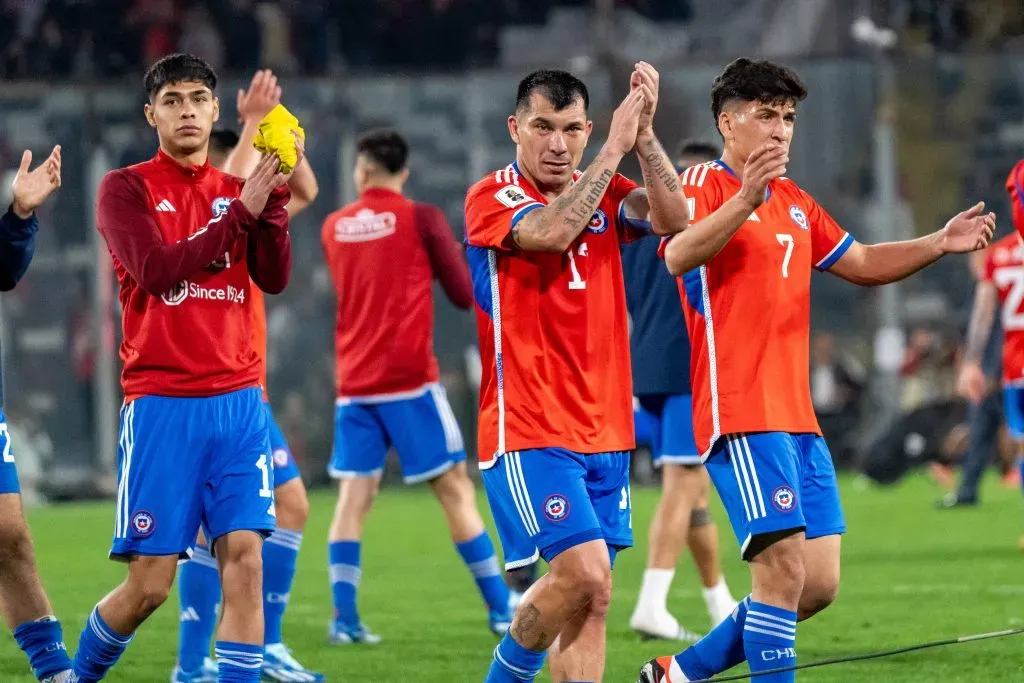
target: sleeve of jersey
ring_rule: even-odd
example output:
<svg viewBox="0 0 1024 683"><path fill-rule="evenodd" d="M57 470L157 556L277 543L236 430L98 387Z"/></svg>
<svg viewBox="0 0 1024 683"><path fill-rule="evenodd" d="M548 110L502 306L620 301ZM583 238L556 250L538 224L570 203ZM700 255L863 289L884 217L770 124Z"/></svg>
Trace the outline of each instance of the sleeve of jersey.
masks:
<svg viewBox="0 0 1024 683"><path fill-rule="evenodd" d="M807 218L811 233L812 259L815 268L821 271L827 271L842 257L855 241L852 235L841 228L832 217L811 198L805 194L809 202L809 212Z"/></svg>
<svg viewBox="0 0 1024 683"><path fill-rule="evenodd" d="M231 201L225 213L212 219L204 226L198 226L188 239L171 244L166 243L148 208L142 178L134 171L118 170L107 173L98 189L97 208L97 226L111 253L123 266L144 291L152 295L160 295L178 283L205 268L228 250L237 238L258 220L238 201Z"/></svg>
<svg viewBox="0 0 1024 683"><path fill-rule="evenodd" d="M652 234L652 226L648 215L638 215L629 208L627 199L634 192L643 192L638 184L620 174L615 174L608 189L607 194L617 207L617 228L622 242L628 243Z"/></svg>
<svg viewBox="0 0 1024 683"><path fill-rule="evenodd" d="M1013 169L1007 179L1006 187L1010 197L1012 219L1015 230L1024 237L1024 162L1019 162Z"/></svg>
<svg viewBox="0 0 1024 683"><path fill-rule="evenodd" d="M680 176L684 193L687 198L687 203L689 215L689 225L693 225L709 216L720 208L724 200L722 196L721 188L717 182L715 173L709 169L708 172L690 172L692 169L687 169ZM661 238L658 254L663 259L666 246L671 236Z"/></svg>
<svg viewBox="0 0 1024 683"><path fill-rule="evenodd" d="M272 192L266 207L259 217L257 226L249 232L249 238L247 246L247 264L250 276L255 284L263 291L269 294L277 294L284 290L289 280L292 266L291 245L289 229L289 217L286 207L291 195L288 185L283 185Z"/></svg>
<svg viewBox="0 0 1024 683"><path fill-rule="evenodd" d="M451 229L442 211L436 206L416 203L416 227L424 243L434 277L439 280L449 300L460 309L468 310L473 302L473 289L469 269L460 247L453 237Z"/></svg>
<svg viewBox="0 0 1024 683"><path fill-rule="evenodd" d="M500 172L493 177L480 182L469 190L465 204L466 230L466 241L471 246L509 251L514 247L511 237L511 229L530 212L544 207L543 203L527 194L525 190L518 185L499 182Z"/></svg>
<svg viewBox="0 0 1024 683"><path fill-rule="evenodd" d="M23 219L16 215L11 207L0 219L0 291L10 291L16 286L27 270L34 253L38 222L34 212L28 219Z"/></svg>

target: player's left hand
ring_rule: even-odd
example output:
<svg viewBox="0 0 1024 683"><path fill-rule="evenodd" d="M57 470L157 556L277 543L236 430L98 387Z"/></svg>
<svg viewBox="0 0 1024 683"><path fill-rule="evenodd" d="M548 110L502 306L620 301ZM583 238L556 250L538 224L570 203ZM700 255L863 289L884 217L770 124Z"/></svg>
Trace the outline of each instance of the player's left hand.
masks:
<svg viewBox="0 0 1024 683"><path fill-rule="evenodd" d="M637 63L630 79L630 90L640 89L644 95L645 105L640 117L638 132L638 137L653 135L653 121L658 101L660 78L658 71L649 63L641 61Z"/></svg>
<svg viewBox="0 0 1024 683"><path fill-rule="evenodd" d="M959 213L948 221L942 230L942 248L945 253L966 253L987 247L994 233L996 216L993 212L984 213L985 207L984 201L979 203L970 208Z"/></svg>
<svg viewBox="0 0 1024 683"><path fill-rule="evenodd" d="M49 196L52 192L61 186L61 145L56 145L45 162L32 171L29 170L33 156L30 150L24 150L21 164L13 182L12 193L13 198L12 207L15 214L22 218L28 218Z"/></svg>
<svg viewBox="0 0 1024 683"><path fill-rule="evenodd" d="M237 109L240 121L244 123L248 121L260 121L281 102L282 89L278 85L277 78L270 69L257 71L254 75L247 90L239 90L237 96Z"/></svg>

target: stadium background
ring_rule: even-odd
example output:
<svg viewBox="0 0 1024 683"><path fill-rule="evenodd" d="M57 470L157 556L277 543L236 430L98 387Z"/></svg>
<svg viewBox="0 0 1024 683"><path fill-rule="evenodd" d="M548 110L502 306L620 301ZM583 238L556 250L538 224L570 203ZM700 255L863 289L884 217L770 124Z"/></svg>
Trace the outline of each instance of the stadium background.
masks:
<svg viewBox="0 0 1024 683"><path fill-rule="evenodd" d="M282 80L285 101L307 130L321 196L293 225L295 268L290 288L269 300L270 389L275 410L310 484L325 484L324 465L331 446L333 298L319 248L320 219L354 195L349 179L355 137L369 126L394 125L412 142L410 195L440 205L461 238L463 193L476 179L513 158L505 126L518 78L534 67L555 65L575 70L592 89L595 151L636 59L652 61L663 74L657 129L669 149L685 136L716 138L707 103L711 80L726 62L739 55L772 57L797 68L811 91L800 112L790 173L856 236L868 242L929 232L955 211L982 198L999 214L1001 234L1011 230L1004 179L1024 151L1024 10L1017 0L342 0L0 0L0 173L14 170L23 147L41 156L55 141L63 144L63 187L43 209L36 258L19 288L0 297L0 340L4 371L4 405L29 503L111 497L114 489L120 319L109 258L94 229L93 200L103 172L153 155L156 137L142 119L141 74L152 59L175 49L191 50L215 63L221 73L222 126L234 125L235 93L258 67L272 67ZM840 476L852 533L844 540L844 579L840 602L801 633L802 661L1020 625L1019 492L988 479L983 507L947 516L928 509L939 493L923 474L886 489L864 488L851 472ZM339 651L321 647L327 617L325 532L332 504L330 489L316 491L285 634L304 663L349 680L479 681L494 644L425 490L404 490L390 471L384 496L368 523L362 602L365 617L396 649ZM972 290L967 258L948 258L895 289L859 289L827 276L814 278L812 390L834 453L847 472L873 452L879 435L895 431L894 458L922 449L900 432L900 418L923 406L949 403ZM112 506L102 501L35 507L30 513L41 570L71 646L96 597L123 575L121 567L105 560ZM816 670L800 680L1023 680L1018 643L1005 640L872 663ZM467 438L475 432L475 400L466 358L475 338L472 316L454 310L437 292L436 348L453 406ZM666 652L665 644L638 644L626 625L643 565L643 549L621 556L609 622L608 681L631 680L643 659ZM174 658L175 606L169 603L143 629L111 681L165 680ZM684 558L669 603L691 628L706 629L693 564ZM726 525L722 525L723 568L737 595L748 583ZM27 681L22 654L8 641L0 644L0 680ZM658 489L636 486L633 499L640 548ZM636 480L651 481L645 457L637 457ZM0 178L0 195L9 192L10 175Z"/></svg>

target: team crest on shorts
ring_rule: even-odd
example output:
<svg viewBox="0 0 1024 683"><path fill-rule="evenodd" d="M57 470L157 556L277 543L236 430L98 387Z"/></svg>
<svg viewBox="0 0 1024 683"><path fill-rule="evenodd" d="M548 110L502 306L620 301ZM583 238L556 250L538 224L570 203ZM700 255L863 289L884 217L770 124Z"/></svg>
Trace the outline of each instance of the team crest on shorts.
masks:
<svg viewBox="0 0 1024 683"><path fill-rule="evenodd" d="M806 215L800 207L796 205L791 205L789 212L791 218L797 226L804 230L808 230L808 223Z"/></svg>
<svg viewBox="0 0 1024 683"><path fill-rule="evenodd" d="M140 510L134 514L131 520L131 526L136 535L140 537L147 537L151 535L155 528L155 520L152 514L144 510Z"/></svg>
<svg viewBox="0 0 1024 683"><path fill-rule="evenodd" d="M556 522L561 522L569 516L570 507L568 500L560 494L552 494L545 499L543 507L545 517L551 521Z"/></svg>
<svg viewBox="0 0 1024 683"><path fill-rule="evenodd" d="M775 489L772 494L772 503L775 508L781 512L787 513L793 510L796 502L796 495L790 487L784 485Z"/></svg>
<svg viewBox="0 0 1024 683"><path fill-rule="evenodd" d="M272 455L274 465L279 468L285 467L288 463L288 452L284 449L275 449Z"/></svg>
<svg viewBox="0 0 1024 683"><path fill-rule="evenodd" d="M600 234L606 231L608 227L608 220L607 216L603 210L598 209L590 220L587 226L588 231L594 234Z"/></svg>
<svg viewBox="0 0 1024 683"><path fill-rule="evenodd" d="M231 199L227 197L219 197L214 199L211 206L212 211L214 218L219 217L226 213L228 210Z"/></svg>

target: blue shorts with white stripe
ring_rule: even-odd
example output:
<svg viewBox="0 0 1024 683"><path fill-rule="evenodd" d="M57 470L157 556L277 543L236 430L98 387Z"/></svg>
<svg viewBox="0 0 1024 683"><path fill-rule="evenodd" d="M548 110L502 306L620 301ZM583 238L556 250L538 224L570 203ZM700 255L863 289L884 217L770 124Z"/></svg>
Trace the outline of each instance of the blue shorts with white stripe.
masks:
<svg viewBox="0 0 1024 683"><path fill-rule="evenodd" d="M438 384L429 384L412 397L393 400L378 398L372 402L355 400L339 400L336 406L334 450L327 472L336 479L377 476L383 473L387 452L392 445L397 452L404 480L408 485L432 480L466 459L462 435L443 388Z"/></svg>
<svg viewBox="0 0 1024 683"><path fill-rule="evenodd" d="M846 529L832 458L824 439L816 434L792 434L778 431L752 434L724 436L716 442L705 462L705 466L726 510L735 535L740 545L742 558L748 560L747 551L753 538L757 535L792 529L804 529L807 539L844 533Z"/></svg>
<svg viewBox="0 0 1024 683"><path fill-rule="evenodd" d="M492 466L482 470L483 481L503 551L506 570L530 565L542 556L548 563L561 552L590 541L601 539L607 544L612 564L618 550L633 546L629 481L629 454L625 452L582 454L558 448L548 448L506 453Z"/></svg>
<svg viewBox="0 0 1024 683"><path fill-rule="evenodd" d="M2 410L0 410L0 454L0 494L13 493L20 493L20 485L11 443L11 439Z"/></svg>

